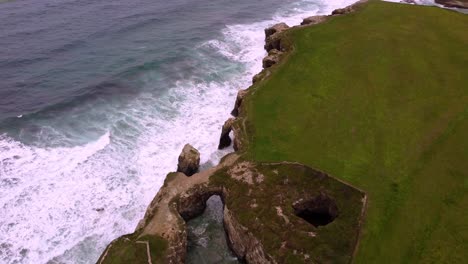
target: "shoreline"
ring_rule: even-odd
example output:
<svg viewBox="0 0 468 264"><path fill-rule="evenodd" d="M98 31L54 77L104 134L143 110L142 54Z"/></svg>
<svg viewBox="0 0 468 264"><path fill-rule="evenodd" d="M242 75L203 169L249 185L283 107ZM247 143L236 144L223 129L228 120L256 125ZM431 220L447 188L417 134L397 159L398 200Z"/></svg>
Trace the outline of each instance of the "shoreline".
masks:
<svg viewBox="0 0 468 264"><path fill-rule="evenodd" d="M222 198L224 206L224 226L231 250L242 260L248 263L277 263L276 256L253 232L237 214L231 198L231 192L238 193L232 189L237 187L228 181L233 180L251 185L261 185L265 177L260 175L275 172L277 166L283 166L293 170L310 170L314 171L308 176L323 177L356 192L360 198L359 215L350 227L356 232L353 236L354 244L347 260L351 262L355 257L358 251L368 207L368 193L342 180L296 162L256 163L247 159L243 156L249 135L246 124L248 117L244 106L244 100L257 89L256 85L273 75L277 65L281 65L294 50L291 41L285 36L289 30L316 25L328 21L330 17L344 15L353 12L368 0L361 0L349 6L334 10L329 16L313 16L304 19L301 25L290 27L282 22L265 30L265 50L269 53L263 60L263 70L252 78L252 84L249 88L239 90L232 112L232 117L227 120L222 127L219 148L230 146L232 141L235 152L226 155L217 166L188 178L180 174L168 174L165 184L149 207L145 216L136 229L137 237L130 239L135 239L135 243L141 243L140 239L148 235L159 235L168 241L165 263L183 263L185 257L186 243L186 235L185 222L202 213L207 199L213 195L218 195ZM289 225L291 220L290 216L286 216L283 208L276 206L277 215ZM161 228L157 226L164 219L171 219L170 227ZM112 246L112 243L100 258L100 263L106 263L106 256ZM310 258L309 254L303 252L299 254L303 261L307 262ZM324 200L331 198L321 192L320 199ZM294 202L293 206L301 203L301 199ZM234 135L233 140L228 136L232 131ZM258 208L255 201L251 208ZM180 186L186 186L174 192ZM319 199L315 196L307 199ZM168 209L161 209L168 205ZM257 187L247 187L253 189Z"/></svg>
<svg viewBox="0 0 468 264"><path fill-rule="evenodd" d="M134 234L140 233L136 240L149 235L160 235L164 239L168 239L169 244L168 253L165 259L165 263L184 263L187 242L185 222L203 212L206 200L213 195L218 195L222 198L224 206L224 225L228 236L229 248L241 259L247 260L247 263L276 263L273 258L266 253L256 238L250 235L247 241L243 240L239 232L245 228L235 220L235 216L230 213L224 201L227 195L224 188L207 189L196 187L208 183L210 178L219 171L234 165L240 157L238 153L242 153L246 133L244 123L246 118L242 109L242 102L254 85L269 77L272 73L270 68L282 63L292 50L288 44L282 43L282 36L286 31L297 28L311 26L327 21L328 17L347 14L355 11L358 6L368 1L360 0L352 5L334 10L330 15L321 15L304 18L302 24L291 27L281 23L265 29L265 48L267 55L263 60L263 70L252 77L252 84L249 88L239 90L236 99L230 118L223 125L220 138L219 150L232 145L235 150L223 157L218 165L197 173L190 178L180 173L169 173L163 185L149 206L143 219L139 222ZM360 221L364 219L367 206L367 196L365 192L336 178L329 176L335 180L358 191L363 194L363 204L360 214ZM100 257L98 263L108 263L106 258L112 247L120 237L109 244ZM250 253L245 251L245 244L249 241L257 241L250 247ZM187 186L175 192L172 188L180 189L174 186L173 181L179 185ZM353 252L353 256L357 250L360 235L358 235ZM280 165L287 165L304 166L297 163L284 162ZM186 204L181 210L179 199L184 199ZM229 136L231 130L234 135L233 140ZM196 189L195 194L186 194L192 192L194 187ZM151 255L148 245L147 255ZM140 240L134 243L145 243ZM189 212L189 216L183 217ZM174 230L179 230L175 234ZM154 225L158 223L163 225Z"/></svg>

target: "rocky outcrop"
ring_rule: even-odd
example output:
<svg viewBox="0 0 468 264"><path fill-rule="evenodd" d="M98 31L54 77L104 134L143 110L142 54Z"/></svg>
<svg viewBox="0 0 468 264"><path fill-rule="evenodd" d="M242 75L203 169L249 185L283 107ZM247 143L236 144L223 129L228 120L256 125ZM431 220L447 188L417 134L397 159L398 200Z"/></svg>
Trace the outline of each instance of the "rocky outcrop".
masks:
<svg viewBox="0 0 468 264"><path fill-rule="evenodd" d="M237 95L234 108L231 112L231 116L232 114L235 118L236 117L239 115L241 105L243 100L245 96L248 92L249 91L245 90L241 89L242 90L239 90Z"/></svg>
<svg viewBox="0 0 468 264"><path fill-rule="evenodd" d="M283 51L283 47L281 43L281 32L286 31L284 30L290 29L288 25L284 23L280 23L273 26L269 28L265 29L265 45L264 47L266 51L271 51L269 50L275 49L281 51Z"/></svg>
<svg viewBox="0 0 468 264"><path fill-rule="evenodd" d="M255 75L252 79L252 83L255 84L265 79L270 76L271 72L270 73L269 69L265 69L263 70L259 73Z"/></svg>
<svg viewBox="0 0 468 264"><path fill-rule="evenodd" d="M225 206L224 211L224 224L226 232L228 236L230 246L232 251L241 259L246 261L246 263L253 264L259 264L276 263L269 255L265 253L262 245L254 235L245 227L238 223L235 216Z"/></svg>
<svg viewBox="0 0 468 264"><path fill-rule="evenodd" d="M242 126L239 124L246 120L244 120L243 119L238 122L234 123L232 127L233 135L234 139L233 140L233 148L236 152L244 148L245 142L245 137L244 139L241 135L241 132Z"/></svg>
<svg viewBox="0 0 468 264"><path fill-rule="evenodd" d="M265 29L265 39L267 39L271 36L277 33L279 33L290 28L289 27L286 23L279 23L277 24L276 24L271 27Z"/></svg>
<svg viewBox="0 0 468 264"><path fill-rule="evenodd" d="M317 24L322 23L329 17L324 15L320 15L318 16L313 16L303 19L303 22L302 20L301 25L313 25Z"/></svg>
<svg viewBox="0 0 468 264"><path fill-rule="evenodd" d="M263 68L268 68L276 64L280 61L280 58L283 53L282 52L277 50L278 49L273 49L269 51L267 56L263 59Z"/></svg>
<svg viewBox="0 0 468 264"><path fill-rule="evenodd" d="M177 205L178 212L185 221L188 221L202 214L206 207L206 202L211 196L216 195L223 197L223 192L222 188L216 187L210 187L206 185L196 186L190 189L186 192L180 195Z"/></svg>
<svg viewBox="0 0 468 264"><path fill-rule="evenodd" d="M233 118L229 118L224 124L222 127L222 128L218 149L223 149L229 146L231 146L230 145L232 141L229 135L229 134L232 130L233 121L234 123L235 119Z"/></svg>
<svg viewBox="0 0 468 264"><path fill-rule="evenodd" d="M190 176L197 172L199 168L200 160L200 155L199 151L189 144L186 144L183 149L178 159L178 165L177 172L181 172L188 176Z"/></svg>
<svg viewBox="0 0 468 264"><path fill-rule="evenodd" d="M254 75L252 79L252 84L255 84L263 79L263 74L261 73L257 73L259 74Z"/></svg>
<svg viewBox="0 0 468 264"><path fill-rule="evenodd" d="M157 245L149 244L148 249L141 245L148 242L148 237L158 237L167 242L167 248L161 257L160 262L151 262L154 263L164 263L181 264L185 263L187 247L187 233L185 221L189 220L202 213L206 206L206 201L211 195L218 194L223 197L223 188L209 185L210 177L220 170L227 166L231 166L239 157L235 154L230 154L224 158L219 165L189 177L181 173L171 173L167 175L164 184L148 207L143 219L139 222L134 233L120 237L107 246L97 263L102 264L112 264L114 259L123 257L122 252L135 252L125 258L131 258L125 263L149 263L149 259L146 259L146 255L150 256ZM143 256L143 258L137 258Z"/></svg>
<svg viewBox="0 0 468 264"><path fill-rule="evenodd" d="M434 1L438 4L440 4L446 7L455 8L460 8L467 9L468 7L468 0L436 0Z"/></svg>
<svg viewBox="0 0 468 264"><path fill-rule="evenodd" d="M180 264L185 263L187 248L187 231L186 222L203 213L206 207L206 201L213 195L218 195L222 198L224 206L223 220L229 246L240 260L250 264L285 263L287 256L295 255L299 263L310 263L312 254L322 254L321 251L314 251L315 247L301 241L314 241L335 246L330 247L330 253L341 252L342 245L348 245L345 251L350 253L357 238L363 213L360 206L365 206L365 193L341 182L323 173L297 163L282 162L278 163L258 163L246 160L236 154L229 154L215 167L188 177L181 173L168 173L163 186L150 204L143 218L138 225L134 233L120 237L109 245L98 260L98 264L112 264L117 259L125 258L125 263L145 264L150 263L167 263ZM321 232L330 233L330 229L316 229L315 220L321 221L324 213L333 219L339 217L337 203L344 208L353 208L357 210L344 210L342 215L346 221L335 222L339 230L346 229L356 230L348 237L321 236ZM327 255L315 255L326 263L332 263L334 257ZM294 203L290 204L282 193L288 193ZM154 243L156 237L164 241L166 245ZM274 239L274 244L263 236L266 232L270 232L268 239ZM149 256L159 256L157 261L151 262ZM255 208L262 208L262 213L258 213ZM279 184L271 184L279 179Z"/></svg>
<svg viewBox="0 0 468 264"><path fill-rule="evenodd" d="M342 15L347 14L353 12L362 4L368 1L369 0L361 0L351 5L344 8L340 8L333 11L332 10L332 15Z"/></svg>
<svg viewBox="0 0 468 264"><path fill-rule="evenodd" d="M332 15L341 15L346 14L352 12L352 10L350 6L348 6L348 7L336 9L332 11Z"/></svg>

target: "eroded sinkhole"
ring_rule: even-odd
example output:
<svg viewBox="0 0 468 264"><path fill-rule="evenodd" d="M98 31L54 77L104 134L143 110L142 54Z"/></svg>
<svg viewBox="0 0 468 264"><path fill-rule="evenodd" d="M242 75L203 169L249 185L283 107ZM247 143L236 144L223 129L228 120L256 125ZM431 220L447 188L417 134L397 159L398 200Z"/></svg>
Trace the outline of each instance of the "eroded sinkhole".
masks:
<svg viewBox="0 0 468 264"><path fill-rule="evenodd" d="M305 220L311 224L316 227L320 226L324 226L334 221L338 215L338 208L334 199L323 192L313 197L299 200L293 203L293 207L295 214Z"/></svg>

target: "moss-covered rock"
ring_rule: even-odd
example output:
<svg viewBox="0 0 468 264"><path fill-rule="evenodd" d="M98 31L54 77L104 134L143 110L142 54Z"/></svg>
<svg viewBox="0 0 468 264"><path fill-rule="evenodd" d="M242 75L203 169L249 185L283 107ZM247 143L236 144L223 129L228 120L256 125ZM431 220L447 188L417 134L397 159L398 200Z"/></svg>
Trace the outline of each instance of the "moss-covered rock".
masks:
<svg viewBox="0 0 468 264"><path fill-rule="evenodd" d="M365 210L366 198L365 193L324 173L297 163L282 162L276 163L259 163L243 159L239 159L235 164L220 171L213 175L210 180L210 185L222 187L224 191L225 211L225 222L230 242L236 254L250 263L348 263L352 258L358 238L363 215ZM315 226L296 212L294 205L302 199L307 199L318 196L333 199L333 220L325 225ZM315 208L330 207L328 199L315 199ZM321 215L317 214L316 218L320 221Z"/></svg>

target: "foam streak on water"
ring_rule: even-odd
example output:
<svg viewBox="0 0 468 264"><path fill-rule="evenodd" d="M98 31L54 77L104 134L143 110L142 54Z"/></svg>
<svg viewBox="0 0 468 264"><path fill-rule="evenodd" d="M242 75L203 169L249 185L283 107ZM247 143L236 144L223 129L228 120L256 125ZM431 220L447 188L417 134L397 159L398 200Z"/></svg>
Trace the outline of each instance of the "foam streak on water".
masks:
<svg viewBox="0 0 468 264"><path fill-rule="evenodd" d="M280 7L271 20L247 24L236 24L226 25L219 37L206 41L194 48L193 54L206 69L202 76L182 76L171 87L160 93L142 92L123 108L108 109L103 106L102 111L112 111L112 122L96 140L73 147L47 147L29 146L17 141L6 135L0 135L0 263L94 263L108 242L120 235L132 232L144 213L147 206L162 184L167 173L175 169L178 155L185 143L190 143L200 150L202 163L206 167L217 163L221 157L233 149L216 151L221 125L228 118L238 89L248 87L254 74L261 70L261 61L265 54L263 47L264 37L263 28L278 22L285 22L291 25L297 24L306 16L317 14L328 14L334 9L351 4L353 0L342 0L299 1ZM229 62L221 67L219 63L210 62L207 55L214 52Z"/></svg>

